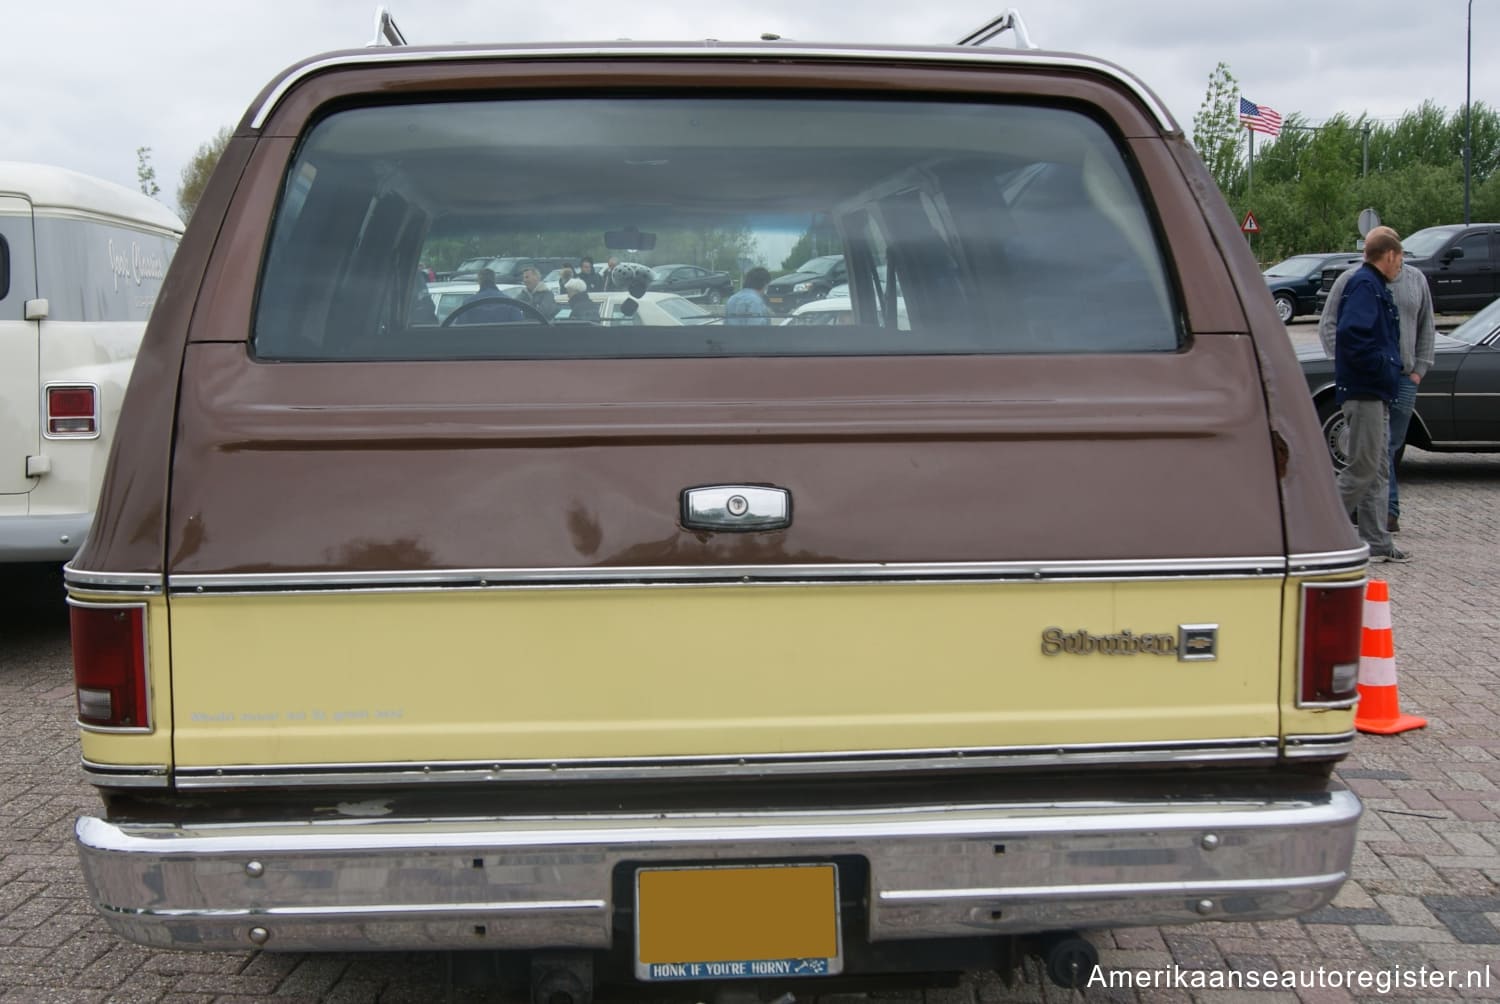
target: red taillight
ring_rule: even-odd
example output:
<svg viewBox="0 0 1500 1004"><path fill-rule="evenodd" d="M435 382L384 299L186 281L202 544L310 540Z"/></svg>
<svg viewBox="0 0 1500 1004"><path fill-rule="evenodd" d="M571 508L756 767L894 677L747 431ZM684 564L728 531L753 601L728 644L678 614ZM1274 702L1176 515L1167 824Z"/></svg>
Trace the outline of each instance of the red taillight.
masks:
<svg viewBox="0 0 1500 1004"><path fill-rule="evenodd" d="M48 386L47 391L47 431L49 436L93 436L99 432L97 389L92 386Z"/></svg>
<svg viewBox="0 0 1500 1004"><path fill-rule="evenodd" d="M151 725L148 688L144 606L139 604L85 604L70 600L71 637L79 723L86 726L108 728L149 729Z"/></svg>
<svg viewBox="0 0 1500 1004"><path fill-rule="evenodd" d="M1350 706L1357 697L1357 680L1361 649L1365 581L1305 584L1302 593L1302 644L1298 706Z"/></svg>

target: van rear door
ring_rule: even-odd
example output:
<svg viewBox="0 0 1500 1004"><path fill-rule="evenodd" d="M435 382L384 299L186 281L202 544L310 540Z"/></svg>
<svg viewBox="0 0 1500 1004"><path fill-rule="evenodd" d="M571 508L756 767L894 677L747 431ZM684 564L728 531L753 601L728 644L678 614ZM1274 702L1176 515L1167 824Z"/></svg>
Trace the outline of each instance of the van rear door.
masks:
<svg viewBox="0 0 1500 1004"><path fill-rule="evenodd" d="M17 495L29 492L36 480L26 476L26 458L39 452L40 418L38 352L38 322L25 320L25 302L37 296L32 231L32 206L27 199L0 194L0 416L0 495Z"/></svg>

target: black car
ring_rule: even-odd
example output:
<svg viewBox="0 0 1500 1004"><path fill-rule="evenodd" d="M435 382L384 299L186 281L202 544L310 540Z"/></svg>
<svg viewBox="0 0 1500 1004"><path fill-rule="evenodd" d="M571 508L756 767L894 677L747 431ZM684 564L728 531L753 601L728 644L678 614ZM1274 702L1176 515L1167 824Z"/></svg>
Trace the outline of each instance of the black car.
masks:
<svg viewBox="0 0 1500 1004"><path fill-rule="evenodd" d="M1434 363L1420 384L1414 412L1405 444L1434 452L1500 452L1500 301L1495 301L1449 333L1437 335ZM1347 428L1334 397L1334 361L1325 356L1318 342L1298 348L1298 355L1323 428L1324 438L1337 468L1347 465Z"/></svg>
<svg viewBox="0 0 1500 1004"><path fill-rule="evenodd" d="M766 295L772 310L779 314L787 314L809 301L823 298L833 286L848 281L843 255L824 255L805 262L793 272L777 278L768 285Z"/></svg>
<svg viewBox="0 0 1500 1004"><path fill-rule="evenodd" d="M1296 316L1319 313L1321 308L1318 296L1325 270L1334 269L1336 273L1359 263L1362 257L1357 253L1339 252L1295 255L1267 268L1263 274L1274 300L1278 314L1283 323L1290 323Z"/></svg>
<svg viewBox="0 0 1500 1004"><path fill-rule="evenodd" d="M712 304L722 303L733 291L733 280L727 272L713 271L694 265L680 264L668 264L652 267L652 279L648 287L650 291L674 293L691 300Z"/></svg>
<svg viewBox="0 0 1500 1004"><path fill-rule="evenodd" d="M1494 267L1500 259L1500 223L1456 224L1431 227L1418 231L1403 239L1405 261L1422 271L1427 276L1435 311L1473 311L1484 307L1500 296L1500 280Z"/></svg>
<svg viewBox="0 0 1500 1004"><path fill-rule="evenodd" d="M1459 312L1479 310L1500 296L1500 224L1477 223L1440 225L1420 230L1403 239L1405 262L1422 271L1429 283L1435 312ZM1324 269L1317 305L1320 312L1330 289L1343 267Z"/></svg>

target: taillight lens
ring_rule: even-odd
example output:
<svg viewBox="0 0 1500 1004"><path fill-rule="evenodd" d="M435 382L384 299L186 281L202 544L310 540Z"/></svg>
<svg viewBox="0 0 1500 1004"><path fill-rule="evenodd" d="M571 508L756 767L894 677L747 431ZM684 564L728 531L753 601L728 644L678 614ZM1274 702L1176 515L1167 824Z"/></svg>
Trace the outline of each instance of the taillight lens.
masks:
<svg viewBox="0 0 1500 1004"><path fill-rule="evenodd" d="M49 437L92 436L98 434L99 428L97 388L89 385L71 386L59 386L47 387L47 430Z"/></svg>
<svg viewBox="0 0 1500 1004"><path fill-rule="evenodd" d="M1357 679L1361 652L1365 581L1304 584L1302 595L1302 644L1298 706L1351 706L1357 697Z"/></svg>
<svg viewBox="0 0 1500 1004"><path fill-rule="evenodd" d="M149 729L151 725L149 699L144 604L92 604L70 601L71 636L79 723L84 726L107 728Z"/></svg>

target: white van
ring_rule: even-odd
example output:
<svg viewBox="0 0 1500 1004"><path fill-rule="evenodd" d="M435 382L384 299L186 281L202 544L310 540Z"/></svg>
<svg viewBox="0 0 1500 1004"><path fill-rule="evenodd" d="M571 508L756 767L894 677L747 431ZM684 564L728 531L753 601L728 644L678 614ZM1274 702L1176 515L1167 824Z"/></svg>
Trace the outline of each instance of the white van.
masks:
<svg viewBox="0 0 1500 1004"><path fill-rule="evenodd" d="M65 561L75 553L89 527L121 402L147 319L183 231L183 222L154 199L121 186L55 166L0 161L0 417L0 562Z"/></svg>

